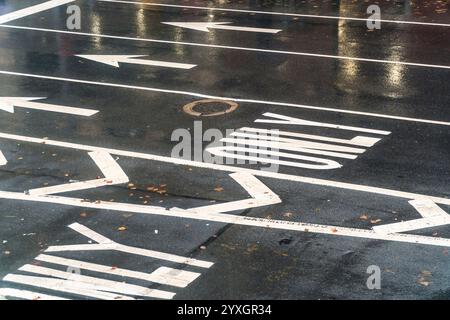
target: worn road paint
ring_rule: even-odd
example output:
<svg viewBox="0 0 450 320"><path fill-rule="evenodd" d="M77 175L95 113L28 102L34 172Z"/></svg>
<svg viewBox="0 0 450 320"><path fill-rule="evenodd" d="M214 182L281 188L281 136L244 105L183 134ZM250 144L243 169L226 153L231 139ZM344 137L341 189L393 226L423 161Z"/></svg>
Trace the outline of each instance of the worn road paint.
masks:
<svg viewBox="0 0 450 320"><path fill-rule="evenodd" d="M265 33L275 34L283 31L280 29L259 28L245 27L233 26L227 25L232 22L161 22L164 24L182 28L188 29L205 32L210 32L212 28L218 30L239 31L244 32Z"/></svg>
<svg viewBox="0 0 450 320"><path fill-rule="evenodd" d="M196 65L170 62L153 60L135 59L141 57L147 57L144 55L75 55L78 57L85 59L112 66L118 68L120 67L120 63L129 64L143 65L150 66L155 66L171 68L184 69L191 69L197 66Z"/></svg>
<svg viewBox="0 0 450 320"><path fill-rule="evenodd" d="M396 20L391 20L381 19L377 20L366 18L347 17L339 16L315 15L310 14L290 13L270 11L251 10L239 9L224 8L195 6L181 5L170 4L154 3L146 3L133 1L111 0L98 0L98 1L114 3L132 4L142 6L142 5L151 6L164 7L188 9L192 9L209 11L228 12L238 13L271 15L293 17L314 18L321 19L325 19L349 21L361 21L365 22L370 21L378 21L382 23L405 24L415 25L432 26L450 27L450 24L439 23L423 22L412 21Z"/></svg>
<svg viewBox="0 0 450 320"><path fill-rule="evenodd" d="M98 244L67 245L49 247L45 252L83 251L98 251L111 250L158 259L204 268L210 268L213 264L212 262L204 261L185 257L161 252L145 249L123 245L115 242L78 223L73 223L68 227L79 233L98 243ZM45 197L36 197L40 199Z"/></svg>
<svg viewBox="0 0 450 320"><path fill-rule="evenodd" d="M343 60L367 62L383 64L405 65L411 67L435 68L440 69L450 69L450 65L439 65L422 63L408 62L390 60L374 59L353 57L347 56L331 55L302 52L278 50L254 48L241 47L199 43L195 43L175 41L154 39L139 38L131 37L108 35L100 34L69 31L53 29L39 28L8 25L0 25L0 27L6 28L47 32L85 36L114 39L125 40L149 42L181 45L212 48L236 50L254 52L291 55L333 59L338 60Z"/></svg>
<svg viewBox="0 0 450 320"><path fill-rule="evenodd" d="M70 3L76 0L51 0L46 2L36 5L25 8L20 10L5 14L0 16L0 24L2 24L14 20L18 19L37 13L41 12L46 11L53 8Z"/></svg>
<svg viewBox="0 0 450 320"><path fill-rule="evenodd" d="M79 108L70 107L59 105L50 104L35 102L33 100L47 99L43 97L0 97L0 109L7 112L14 113L14 109L15 107L46 111L59 113L70 114L89 117L99 112L98 110Z"/></svg>
<svg viewBox="0 0 450 320"><path fill-rule="evenodd" d="M259 177L263 177L315 185L342 189L370 193L411 200L415 200L421 198L428 198L434 202L439 204L450 205L450 199L396 190L336 181L272 172L225 165L214 164L168 157L152 154L92 146L60 141L9 134L0 132L0 138L12 140L39 144L43 144L78 150L82 150L90 152L95 151L104 151L113 155L129 157L174 164L234 173L239 172L245 173ZM0 197L15 199L16 193L4 192L0 192ZM19 193L19 198L23 198L23 194ZM29 199L28 196L25 200Z"/></svg>
<svg viewBox="0 0 450 320"><path fill-rule="evenodd" d="M305 109L330 112L350 114L364 116L388 119L422 123L450 126L450 122L439 121L424 119L413 118L382 114L356 111L344 109L320 107L281 102L247 99L212 96L199 93L184 91L165 89L128 85L105 82L98 82L86 80L59 77L33 74L15 72L0 70L0 74L50 80L93 85L147 91L183 95L199 98L211 99L227 101L231 101L245 103L252 103L273 106L280 106Z"/></svg>
<svg viewBox="0 0 450 320"><path fill-rule="evenodd" d="M117 163L111 156L110 154L104 151L94 151L88 153L102 172L105 178L64 184L27 190L29 195L46 195L53 194L97 188L103 186L120 184L129 182L129 178Z"/></svg>
<svg viewBox="0 0 450 320"><path fill-rule="evenodd" d="M187 287L192 282L200 276L200 273L193 272L169 268L165 267L161 267L151 273L140 272L121 268L108 266L71 259L68 259L45 254L41 254L35 258L35 260L70 267L93 271L100 273L104 273L118 276L137 279L160 284L183 288Z"/></svg>

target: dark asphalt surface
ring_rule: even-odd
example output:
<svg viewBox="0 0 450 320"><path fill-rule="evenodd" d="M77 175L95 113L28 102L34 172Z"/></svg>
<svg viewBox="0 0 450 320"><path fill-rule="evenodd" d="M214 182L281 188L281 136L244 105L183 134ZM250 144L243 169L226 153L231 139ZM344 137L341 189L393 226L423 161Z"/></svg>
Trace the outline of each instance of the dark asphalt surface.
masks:
<svg viewBox="0 0 450 320"><path fill-rule="evenodd" d="M67 227L78 222L118 243L213 262L213 267L206 269L112 251L61 252L57 256L148 273L162 266L202 273L184 289L82 270L81 274L175 292L175 299L450 299L450 276L448 247L226 224L211 221L93 209L0 198L0 278L10 274L28 274L17 270L25 264L37 264L34 258L50 246L88 243L87 238ZM292 55L96 37L3 27L0 24L0 71L4 71L199 93L217 96L289 103L449 122L450 69ZM183 112L182 106L199 99L192 96L0 74L0 97L47 97L44 103L99 110L98 114L88 117L19 108L13 114L0 110L0 133L5 133L152 154L169 157L176 142L170 141L173 131L180 128L193 130L195 121L202 120L203 130L216 128L223 132L248 126L350 139L361 133L332 129L256 123L267 112L314 121L389 131L387 136L367 135L383 139L354 160L323 157L341 162L342 168L331 170L313 170L280 165L280 173L396 190L444 198L450 198L450 126L257 103L240 103L237 111L217 117L194 117ZM364 21L352 21L162 7L83 0L74 2L81 8L82 26L80 32L137 38L321 54L450 66L450 27L383 23L381 30L368 31ZM421 218L407 199L370 193L262 177L261 181L280 197L283 203L231 213L239 215L370 230L373 226ZM86 199L182 208L190 208L245 199L249 195L226 172L121 156L113 156L137 189L124 184L57 195ZM0 168L0 190L20 193L33 188L94 179L102 174L85 151L0 138L0 150L9 162ZM250 10L366 18L367 3L348 1L261 1L161 1L157 3ZM380 1L382 19L389 19L450 24L447 1L429 1L429 6L411 6L408 1ZM126 64L116 68L80 58L76 54L145 55L152 59L199 65L194 69L184 70ZM283 29L278 35L218 30L207 33L164 25L171 21L226 21L238 26ZM14 26L67 30L65 5L6 23ZM0 1L0 16L44 1ZM366 284L370 264L381 268L381 290L369 290ZM18 288L70 298L85 297L0 281L0 288ZM450 238L449 225L407 232L416 235ZM147 191L147 187L166 185L162 194ZM237 166L260 169L262 164ZM439 204L441 209L450 212L450 206ZM63 266L39 263L64 270Z"/></svg>

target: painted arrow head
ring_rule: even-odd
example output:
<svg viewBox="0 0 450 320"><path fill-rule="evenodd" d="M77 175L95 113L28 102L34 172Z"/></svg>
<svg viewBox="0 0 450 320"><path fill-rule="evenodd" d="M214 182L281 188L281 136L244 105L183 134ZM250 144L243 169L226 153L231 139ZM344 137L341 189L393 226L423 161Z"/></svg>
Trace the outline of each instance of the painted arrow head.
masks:
<svg viewBox="0 0 450 320"><path fill-rule="evenodd" d="M25 101L30 101L37 100L46 99L46 97L0 97L0 110L2 110L10 113L14 113L14 106L18 103Z"/></svg>
<svg viewBox="0 0 450 320"><path fill-rule="evenodd" d="M145 55L75 55L78 57L89 60L101 63L119 68L119 63L134 58L145 57Z"/></svg>
<svg viewBox="0 0 450 320"><path fill-rule="evenodd" d="M210 28L212 28L216 27L220 25L230 24L232 22L208 22L204 23L200 22L163 22L163 24L165 24L183 28L206 32L210 32Z"/></svg>

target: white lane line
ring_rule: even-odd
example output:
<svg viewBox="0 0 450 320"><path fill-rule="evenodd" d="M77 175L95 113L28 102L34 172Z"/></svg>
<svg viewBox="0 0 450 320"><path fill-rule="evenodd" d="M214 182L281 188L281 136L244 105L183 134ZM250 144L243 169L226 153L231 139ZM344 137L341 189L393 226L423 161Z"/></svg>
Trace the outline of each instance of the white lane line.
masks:
<svg viewBox="0 0 450 320"><path fill-rule="evenodd" d="M73 230L99 243L98 244L76 245L72 245L52 246L47 248L46 252L82 251L94 251L113 250L135 255L139 255L152 258L174 262L176 263L189 265L204 268L209 268L214 264L210 262L194 259L176 255L156 251L128 246L120 244L109 239L82 225L78 223L75 223L68 226ZM47 197L45 197L31 197L43 199Z"/></svg>
<svg viewBox="0 0 450 320"><path fill-rule="evenodd" d="M127 283L93 277L59 270L50 268L26 264L17 270L32 273L74 281L77 283L81 283L95 286L97 290L133 296L139 296L151 298L166 299L172 299L175 295L175 293L156 289L151 289L144 287Z"/></svg>
<svg viewBox="0 0 450 320"><path fill-rule="evenodd" d="M106 288L98 286L70 280L65 280L43 277L28 276L24 275L9 274L2 279L4 281L22 284L46 289L61 292L105 300L136 300L128 296L120 295L107 292L101 290Z"/></svg>
<svg viewBox="0 0 450 320"><path fill-rule="evenodd" d="M197 212L188 210L174 209L168 210L162 207L151 207L143 205L138 205L121 203L101 202L87 202L81 199L51 196L31 196L20 193L0 191L0 198L48 203L80 207L87 208L121 212L128 212L169 217L174 218L180 218L240 225L263 228L315 233L337 236L343 236L379 240L395 241L399 242L437 246L450 247L450 239L435 237L395 233L380 233L373 230L349 228L345 227L279 220L259 218L229 214L206 212ZM49 247L46 252L67 251L102 250L115 250L126 252L127 251L113 245L101 245L90 244L86 245L81 245ZM148 250L132 248L131 253L145 256Z"/></svg>
<svg viewBox="0 0 450 320"><path fill-rule="evenodd" d="M250 174L259 177L264 177L315 185L349 190L376 194L413 200L421 198L428 198L434 202L439 204L450 205L450 199L396 190L336 181L306 177L252 169L227 165L222 165L175 158L137 152L85 145L60 141L9 134L0 132L0 138L11 140L48 145L78 150L84 150L89 152L96 151L104 151L114 155L148 160L207 169L228 172L241 172ZM8 197L8 193L1 193L3 197Z"/></svg>
<svg viewBox="0 0 450 320"><path fill-rule="evenodd" d="M409 201L410 204L421 214L423 218L383 225L373 227L374 231L382 233L395 233L411 231L427 228L435 227L450 224L450 215L449 215L432 201L426 198L424 199L420 199Z"/></svg>
<svg viewBox="0 0 450 320"><path fill-rule="evenodd" d="M170 4L152 3L137 2L133 1L111 0L98 0L105 2L118 3L142 5L150 6L178 8L189 9L204 10L208 11L231 12L240 13L259 14L272 15L294 17L314 18L323 19L341 20L352 21L368 21L368 18L345 17L339 16L317 15L307 14L291 13L268 11L253 10L235 9L226 8L206 7L199 6L177 5ZM391 20L382 19L378 20L375 20L384 23L406 24L415 25L437 26L446 27L450 27L450 24L439 23L425 22L408 21L400 20Z"/></svg>
<svg viewBox="0 0 450 320"><path fill-rule="evenodd" d="M147 57L144 55L75 55L78 57L101 63L119 68L120 67L120 63L142 65L151 66L155 66L171 68L184 69L191 69L197 66L192 64L176 63L172 62L151 60L141 59L135 59L141 57Z"/></svg>
<svg viewBox="0 0 450 320"><path fill-rule="evenodd" d="M236 98L215 96L185 91L136 86L105 82L98 82L86 80L32 74L0 70L0 74L14 76L18 76L34 78L68 82L119 88L147 91L183 95L199 98L232 101L243 103L252 103L273 106L279 106L313 110L349 114L387 119L398 120L421 123L450 126L450 122L439 121L424 119L404 117L399 116L364 112L335 108L320 107L297 104L281 102Z"/></svg>
<svg viewBox="0 0 450 320"><path fill-rule="evenodd" d="M6 165L8 161L7 160L3 154L1 150L0 151L0 166Z"/></svg>
<svg viewBox="0 0 450 320"><path fill-rule="evenodd" d="M5 14L0 16L0 24L2 24L14 20L18 19L37 13L51 9L62 5L70 3L76 0L51 0L46 2L36 5L25 8L20 10Z"/></svg>
<svg viewBox="0 0 450 320"><path fill-rule="evenodd" d="M172 286L184 288L200 276L200 273L193 272L163 267L159 268L150 274L131 270L97 264L76 260L42 254L35 258L35 260L56 264L68 267L72 267L102 273L131 278Z"/></svg>
<svg viewBox="0 0 450 320"><path fill-rule="evenodd" d="M77 108L51 104L35 102L31 100L47 99L42 97L0 97L0 110L6 111L14 114L14 107L24 108L45 111L83 116L89 117L99 112L98 110L87 109L81 108Z"/></svg>
<svg viewBox="0 0 450 320"><path fill-rule="evenodd" d="M260 33L264 33L275 34L280 32L284 30L278 29L260 28L246 27L234 26L230 26L231 22L161 22L164 24L182 28L205 32L209 32L213 29L233 31L249 32Z"/></svg>
<svg viewBox="0 0 450 320"><path fill-rule="evenodd" d="M0 288L0 297L10 297L29 300L68 300L68 299L56 296L39 293L26 290L21 290L10 288Z"/></svg>
<svg viewBox="0 0 450 320"><path fill-rule="evenodd" d="M325 58L339 60L346 60L386 64L403 65L413 67L420 67L442 69L450 69L450 65L441 65L407 62L389 60L362 58L345 56L320 54L301 52L277 50L229 46L208 44L172 41L153 39L138 38L88 33L68 31L52 29L39 28L8 25L0 25L0 27L15 29L30 30L37 31L58 33L105 38L125 40L161 43L181 45L212 48L236 50L253 52L281 54L312 57L319 58Z"/></svg>
<svg viewBox="0 0 450 320"><path fill-rule="evenodd" d="M100 151L94 151L89 153L88 153L105 176L105 179L97 179L85 181L63 184L52 186L33 189L28 190L27 193L33 195L45 195L76 191L77 191L114 185L125 183L129 181L128 177L108 152Z"/></svg>

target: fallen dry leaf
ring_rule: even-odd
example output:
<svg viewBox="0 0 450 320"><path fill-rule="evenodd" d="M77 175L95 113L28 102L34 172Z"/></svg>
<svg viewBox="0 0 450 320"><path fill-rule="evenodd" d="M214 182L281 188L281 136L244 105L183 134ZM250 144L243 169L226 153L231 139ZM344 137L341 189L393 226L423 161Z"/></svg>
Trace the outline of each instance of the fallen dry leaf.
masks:
<svg viewBox="0 0 450 320"><path fill-rule="evenodd" d="M361 220L368 220L369 218L370 217L366 214L364 214L359 217Z"/></svg>
<svg viewBox="0 0 450 320"><path fill-rule="evenodd" d="M119 227L116 229L119 231L123 231L127 230L127 227L123 226Z"/></svg>
<svg viewBox="0 0 450 320"><path fill-rule="evenodd" d="M373 219L375 220L371 220L370 223L372 224L376 224L382 221L381 219Z"/></svg>
<svg viewBox="0 0 450 320"><path fill-rule="evenodd" d="M215 192L221 192L225 190L221 187L217 187L215 188L214 189Z"/></svg>

